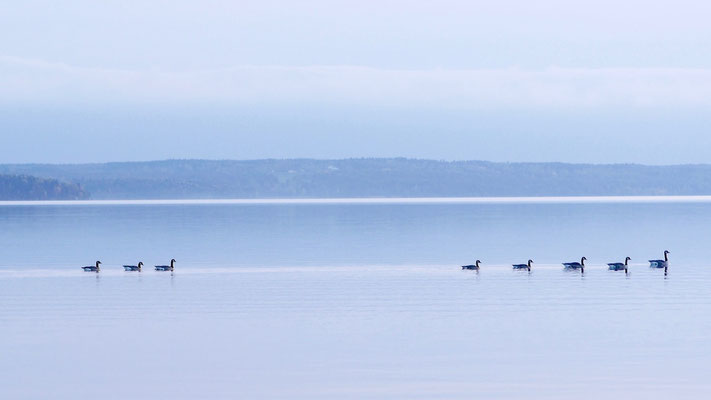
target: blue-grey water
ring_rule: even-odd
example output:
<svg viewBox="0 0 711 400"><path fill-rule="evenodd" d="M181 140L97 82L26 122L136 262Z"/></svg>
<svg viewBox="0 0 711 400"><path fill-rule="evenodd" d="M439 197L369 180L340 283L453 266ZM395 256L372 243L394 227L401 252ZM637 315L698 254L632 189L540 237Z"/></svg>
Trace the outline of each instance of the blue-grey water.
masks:
<svg viewBox="0 0 711 400"><path fill-rule="evenodd" d="M421 399L620 398L701 398L711 394L708 366L711 361L711 203L451 204L434 202L426 204L242 204L0 205L0 399L157 399ZM649 269L646 260L661 257L665 248L672 252L668 278L660 269ZM589 260L585 274L564 271L559 263L578 260L583 255ZM632 256L630 274L608 271L605 263L623 260ZM171 258L178 259L174 273L153 271L152 264L167 264ZM533 272L513 271L510 264L523 262L533 258ZM79 267L102 260L101 273L84 273ZM458 269L478 258L483 262L480 273ZM142 273L122 271L121 264L146 263Z"/></svg>

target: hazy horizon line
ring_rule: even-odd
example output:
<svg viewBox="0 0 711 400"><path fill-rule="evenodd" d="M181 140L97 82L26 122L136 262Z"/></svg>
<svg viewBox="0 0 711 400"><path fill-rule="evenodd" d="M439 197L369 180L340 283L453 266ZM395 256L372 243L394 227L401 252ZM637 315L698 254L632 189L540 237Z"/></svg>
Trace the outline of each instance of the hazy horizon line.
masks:
<svg viewBox="0 0 711 400"><path fill-rule="evenodd" d="M586 166L632 166L655 167L700 166L711 166L711 163L686 163L664 164L647 164L631 162L618 162L598 163L580 162L580 163L560 161L495 161L483 159L442 159L398 156L386 157L374 157L362 156L360 157L322 158L307 157L279 158L272 157L260 158L246 158L242 159L232 158L173 158L138 160L107 161L105 162L61 162L57 163L49 162L0 163L0 166L27 166L36 165L59 166L99 165L118 164L128 164L155 163L177 161L222 162L247 162L270 161L345 161L368 160L396 160L419 161L426 161L442 163L460 163L475 162L497 164L533 164L537 165L546 164L552 164Z"/></svg>
<svg viewBox="0 0 711 400"><path fill-rule="evenodd" d="M220 199L143 199L121 200L6 200L0 201L0 206L44 206L63 205L70 206L93 205L98 206L127 205L272 205L363 204L512 204L566 204L651 203L711 203L711 195L641 195L639 196L526 196L466 197L359 197L337 198L270 198L252 199L248 198Z"/></svg>

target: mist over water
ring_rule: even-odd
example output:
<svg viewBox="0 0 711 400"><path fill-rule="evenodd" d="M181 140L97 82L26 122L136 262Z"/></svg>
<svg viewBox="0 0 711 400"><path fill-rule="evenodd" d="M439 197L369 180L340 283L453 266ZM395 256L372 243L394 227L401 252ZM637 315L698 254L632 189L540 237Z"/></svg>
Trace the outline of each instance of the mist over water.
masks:
<svg viewBox="0 0 711 400"><path fill-rule="evenodd" d="M711 390L705 375L705 362L711 355L706 340L711 329L707 239L711 229L711 203L428 203L241 204L17 205L0 207L0 326L0 373L8 399L100 397L105 399L200 398L562 398L598 398L602 395L637 398L697 398ZM660 258L665 248L672 252L669 276L648 267L647 259ZM578 261L583 255L589 259L585 274L564 271L561 262ZM605 263L622 261L632 256L631 274L609 271ZM153 271L152 264L167 264L171 257L177 260L175 273ZM534 259L532 273L511 270L510 264L523 262ZM85 273L78 267L102 260L102 273ZM142 273L126 273L121 264L147 263ZM481 272L461 271L459 266L482 259ZM42 385L32 384L41 375Z"/></svg>

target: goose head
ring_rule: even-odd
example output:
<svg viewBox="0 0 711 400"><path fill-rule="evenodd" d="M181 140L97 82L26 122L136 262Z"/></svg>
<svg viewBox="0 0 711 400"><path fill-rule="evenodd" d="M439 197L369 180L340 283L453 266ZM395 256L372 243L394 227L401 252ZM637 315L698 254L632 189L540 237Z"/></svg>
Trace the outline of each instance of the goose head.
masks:
<svg viewBox="0 0 711 400"><path fill-rule="evenodd" d="M671 253L667 250L665 250L664 253L665 261L668 261L668 254Z"/></svg>
<svg viewBox="0 0 711 400"><path fill-rule="evenodd" d="M476 260L475 264L477 269L480 267L480 260Z"/></svg>
<svg viewBox="0 0 711 400"><path fill-rule="evenodd" d="M582 257L581 260L581 265L584 266L584 262L588 259L586 257Z"/></svg>
<svg viewBox="0 0 711 400"><path fill-rule="evenodd" d="M97 272L100 268L100 266L98 266L102 263L100 261L96 261L95 265L97 270Z"/></svg>
<svg viewBox="0 0 711 400"><path fill-rule="evenodd" d="M628 261L632 260L631 259L630 257L626 257L625 260L624 264L625 264L626 267L628 265Z"/></svg>
<svg viewBox="0 0 711 400"><path fill-rule="evenodd" d="M142 262L138 262L138 265L137 265L139 272L142 268L143 264Z"/></svg>

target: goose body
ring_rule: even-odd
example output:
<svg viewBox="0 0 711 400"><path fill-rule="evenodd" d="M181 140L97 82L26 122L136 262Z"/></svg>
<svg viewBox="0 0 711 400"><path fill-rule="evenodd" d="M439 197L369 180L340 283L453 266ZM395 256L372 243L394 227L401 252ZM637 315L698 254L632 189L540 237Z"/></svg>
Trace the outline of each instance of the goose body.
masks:
<svg viewBox="0 0 711 400"><path fill-rule="evenodd" d="M669 251L665 250L664 255L664 259L662 260L649 260L650 264L650 268L667 268L668 266L668 257Z"/></svg>
<svg viewBox="0 0 711 400"><path fill-rule="evenodd" d="M607 265L609 266L609 270L615 271L619 271L623 270L627 271L628 267L628 261L632 259L630 257L626 257L624 263L608 263Z"/></svg>
<svg viewBox="0 0 711 400"><path fill-rule="evenodd" d="M576 262L564 263L563 264L566 269L579 269L583 270L585 266L584 263L586 259L587 261L586 257L582 257L580 262Z"/></svg>
<svg viewBox="0 0 711 400"><path fill-rule="evenodd" d="M513 269L527 269L529 272L531 269L531 265L533 262L533 261L529 259L527 263L528 264L513 264Z"/></svg>
<svg viewBox="0 0 711 400"><path fill-rule="evenodd" d="M125 265L123 266L125 270L126 271L136 271L140 272L142 269L143 263L139 261L138 265Z"/></svg>
<svg viewBox="0 0 711 400"><path fill-rule="evenodd" d="M171 259L170 265L156 265L155 268L156 271L173 271L174 269L174 264L176 261L175 259Z"/></svg>
<svg viewBox="0 0 711 400"><path fill-rule="evenodd" d="M463 265L462 268L464 270L479 270L480 268L480 260L476 260L475 264L471 265Z"/></svg>
<svg viewBox="0 0 711 400"><path fill-rule="evenodd" d="M97 260L94 266L88 266L80 267L86 272L94 272L98 273L100 270L100 266L101 262Z"/></svg>

